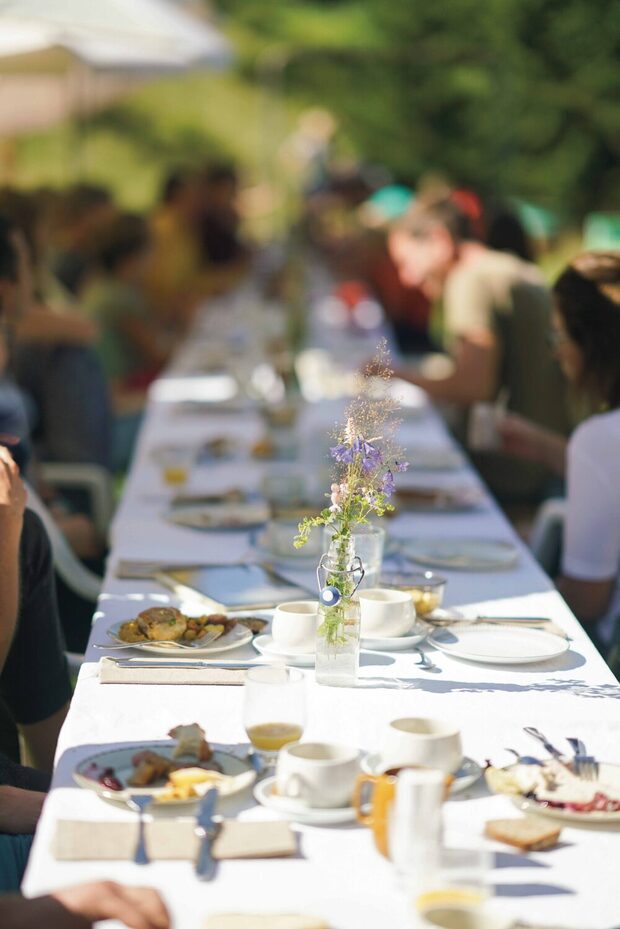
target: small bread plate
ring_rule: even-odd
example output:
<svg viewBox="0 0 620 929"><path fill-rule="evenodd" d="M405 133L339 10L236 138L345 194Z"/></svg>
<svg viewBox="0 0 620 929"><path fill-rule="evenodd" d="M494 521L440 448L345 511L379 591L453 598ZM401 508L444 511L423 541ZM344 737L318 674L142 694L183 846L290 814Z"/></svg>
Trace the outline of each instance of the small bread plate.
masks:
<svg viewBox="0 0 620 929"><path fill-rule="evenodd" d="M163 809L196 804L210 787L216 786L221 797L228 797L238 793L253 784L256 778L256 772L249 761L223 751L215 750L209 762L200 762L189 756L180 756L174 759L175 764L181 767L211 771L213 776L208 776L205 781L193 785L196 796L180 799L165 799L167 774L150 784L143 786L129 786L128 782L135 772L136 768L132 761L136 755L149 751L169 760L173 759L175 742L140 742L133 745L99 752L81 761L73 771L73 778L80 787L92 790L105 800L126 804L134 794L150 794L153 798L153 805ZM104 777L113 778L108 783L118 782L120 789L113 789L100 780ZM215 771L209 768L210 762L214 762L221 770Z"/></svg>
<svg viewBox="0 0 620 929"><path fill-rule="evenodd" d="M459 768L453 774L454 779L449 790L451 794L458 794L465 790L476 782L482 774L482 769L476 761L468 757L464 757ZM386 769L385 765L381 761L379 753L372 753L365 756L362 760L361 764L362 770L366 773L376 775L384 773Z"/></svg>
<svg viewBox="0 0 620 929"><path fill-rule="evenodd" d="M253 638L252 644L260 654L272 659L285 662L288 665L300 667L313 667L315 664L315 654L297 650L291 647L287 649L279 648L273 641L271 634L259 634Z"/></svg>
<svg viewBox="0 0 620 929"><path fill-rule="evenodd" d="M499 769L487 768L485 774L488 786L493 792L506 795L518 809L525 813L538 815L573 824L580 824L585 827L611 825L620 829L620 764L599 763L597 780L592 781L578 778L570 769L551 760L543 765L547 773L553 766L556 778L552 792L543 779L542 769L538 766L515 763ZM613 809L604 809L607 804Z"/></svg>
<svg viewBox="0 0 620 929"><path fill-rule="evenodd" d="M137 650L168 656L183 657L190 657L190 649L192 655L205 657L234 649L246 644L252 640L253 634L249 628L238 623L228 632L213 641L209 644L201 647L200 640L185 641L181 639L179 644L183 647L178 647L155 641L143 641L136 643ZM126 646L132 644L122 640L118 634L123 622L118 622L107 628L107 634L114 644Z"/></svg>
<svg viewBox="0 0 620 929"><path fill-rule="evenodd" d="M265 502L223 502L205 505L175 506L167 512L165 517L168 522L184 527L206 531L238 531L250 529L263 524L269 519L269 508Z"/></svg>
<svg viewBox="0 0 620 929"><path fill-rule="evenodd" d="M561 655L570 647L568 640L541 630L488 624L481 622L474 625L460 627L456 625L433 630L428 639L428 643L443 652L453 657L469 661L488 664L527 664L548 661Z"/></svg>
<svg viewBox="0 0 620 929"><path fill-rule="evenodd" d="M424 565L456 570L487 571L505 570L513 567L518 559L518 551L512 543L499 540L462 537L444 537L406 540L401 543L402 551L413 560Z"/></svg>
<svg viewBox="0 0 620 929"><path fill-rule="evenodd" d="M458 451L449 447L427 445L429 446L409 447L408 453L410 471L424 471L457 470L463 467L465 463L463 455Z"/></svg>
<svg viewBox="0 0 620 929"><path fill-rule="evenodd" d="M285 816L289 819L298 823L328 826L341 824L353 821L357 818L354 807L334 808L323 808L309 807L298 800L280 796L275 793L276 778L273 776L262 780L254 786L254 798L262 805Z"/></svg>
<svg viewBox="0 0 620 929"><path fill-rule="evenodd" d="M386 637L369 637L363 636L361 639L361 647L364 649L378 651L403 651L414 646L424 640L429 635L429 627L417 620L410 631L402 636Z"/></svg>
<svg viewBox="0 0 620 929"><path fill-rule="evenodd" d="M320 558L322 547L320 543L315 545L311 540L304 548L297 549L293 547L293 535L290 541L290 548L283 549L269 543L266 532L258 534L253 541L253 546L260 558L285 565L304 567L316 564Z"/></svg>

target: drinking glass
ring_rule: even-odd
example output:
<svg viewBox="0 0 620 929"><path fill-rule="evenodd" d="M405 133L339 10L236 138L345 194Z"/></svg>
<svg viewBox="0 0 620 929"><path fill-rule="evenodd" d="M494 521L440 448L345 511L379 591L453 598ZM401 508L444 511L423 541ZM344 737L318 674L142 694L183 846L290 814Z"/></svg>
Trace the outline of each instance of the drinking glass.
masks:
<svg viewBox="0 0 620 929"><path fill-rule="evenodd" d="M371 524L366 525L358 525L351 534L353 542L355 555L360 557L365 572L364 577L358 589L378 587L382 564L386 533L382 527ZM324 549L328 552L332 537L336 530L332 525L324 528Z"/></svg>
<svg viewBox="0 0 620 929"><path fill-rule="evenodd" d="M154 457L161 470L161 474L163 482L172 487L179 487L184 485L187 481L191 470L196 458L196 448L188 446L170 446L157 449Z"/></svg>
<svg viewBox="0 0 620 929"><path fill-rule="evenodd" d="M280 749L285 745L299 740L303 733L306 719L305 678L300 670L288 668L282 665L276 666L251 668L247 671L244 688L244 725L249 739L266 764L274 764Z"/></svg>
<svg viewBox="0 0 620 929"><path fill-rule="evenodd" d="M449 833L438 851L436 863L430 867L426 867L421 874L413 878L412 886L414 907L421 925L427 925L428 921L432 922L432 913L437 910L475 910L482 907L489 897L490 891L488 880L491 866L491 854L478 838L469 833Z"/></svg>

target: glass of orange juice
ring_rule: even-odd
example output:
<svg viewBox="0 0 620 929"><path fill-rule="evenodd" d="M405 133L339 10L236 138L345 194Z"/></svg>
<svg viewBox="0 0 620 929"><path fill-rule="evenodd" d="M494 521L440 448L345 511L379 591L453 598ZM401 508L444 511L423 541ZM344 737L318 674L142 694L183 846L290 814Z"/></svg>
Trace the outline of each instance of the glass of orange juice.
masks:
<svg viewBox="0 0 620 929"><path fill-rule="evenodd" d="M305 677L301 671L282 666L257 667L247 670L244 689L244 725L250 741L265 763L269 765L274 764L280 749L285 745L299 740L303 734L306 718Z"/></svg>
<svg viewBox="0 0 620 929"><path fill-rule="evenodd" d="M469 833L448 832L433 866L422 869L414 883L414 907L418 917L417 924L425 927L433 922L436 913L480 909L490 896L489 875L491 864L491 854L477 837Z"/></svg>
<svg viewBox="0 0 620 929"><path fill-rule="evenodd" d="M185 446L166 446L158 449L155 458L161 470L162 481L170 487L181 487L186 483L195 460L196 451L193 447Z"/></svg>

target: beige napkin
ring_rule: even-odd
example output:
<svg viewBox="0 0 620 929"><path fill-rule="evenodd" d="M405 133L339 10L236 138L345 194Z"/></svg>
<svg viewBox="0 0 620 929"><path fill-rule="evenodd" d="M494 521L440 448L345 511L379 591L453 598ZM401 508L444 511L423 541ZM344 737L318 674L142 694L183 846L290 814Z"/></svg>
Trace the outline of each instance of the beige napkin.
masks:
<svg viewBox="0 0 620 929"><path fill-rule="evenodd" d="M60 860L133 860L138 832L137 822L111 822L58 820L52 846L53 855ZM235 820L224 820L213 845L213 857L220 859L285 857L297 854L296 837L287 821L277 820L244 822ZM199 841L194 832L195 820L154 819L145 823L147 850L152 859L182 859L193 860L197 857Z"/></svg>
<svg viewBox="0 0 620 929"><path fill-rule="evenodd" d="M192 668L165 668L147 668L138 666L130 668L119 668L114 659L107 657L102 657L99 664L99 677L101 683L130 684L192 684L215 685L243 685L245 678L245 669Z"/></svg>
<svg viewBox="0 0 620 929"><path fill-rule="evenodd" d="M330 929L329 925L322 919L302 914L267 913L257 914L243 913L245 914L223 913L209 916L205 925L205 929Z"/></svg>

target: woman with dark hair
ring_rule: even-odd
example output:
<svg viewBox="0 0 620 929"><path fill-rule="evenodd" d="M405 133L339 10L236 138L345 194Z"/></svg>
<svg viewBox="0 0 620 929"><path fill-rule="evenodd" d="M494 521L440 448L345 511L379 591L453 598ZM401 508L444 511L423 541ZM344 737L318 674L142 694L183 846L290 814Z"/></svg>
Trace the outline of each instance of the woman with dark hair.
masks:
<svg viewBox="0 0 620 929"><path fill-rule="evenodd" d="M620 613L620 253L592 253L583 254L573 260L557 280L553 289L554 303L551 337L554 352L566 377L597 412L581 423L566 444L563 438L515 416L507 417L500 427L505 451L547 464L567 478L567 503L561 571L557 586L574 612L590 629L603 646L608 646L613 636L615 622Z"/></svg>

